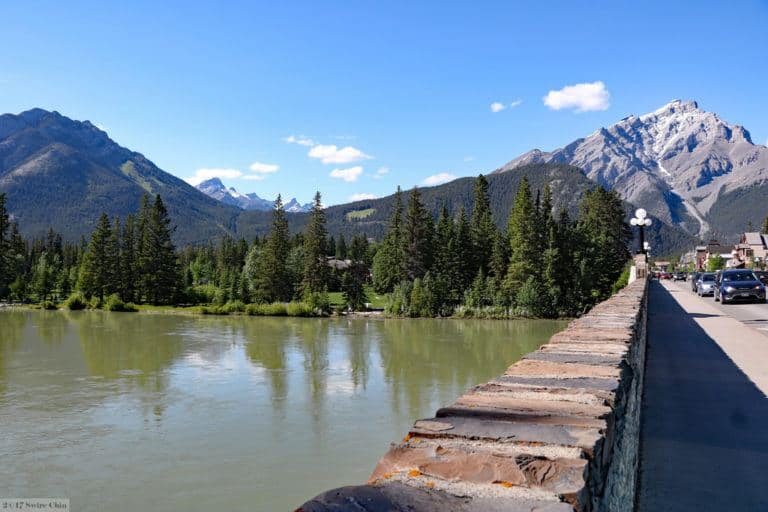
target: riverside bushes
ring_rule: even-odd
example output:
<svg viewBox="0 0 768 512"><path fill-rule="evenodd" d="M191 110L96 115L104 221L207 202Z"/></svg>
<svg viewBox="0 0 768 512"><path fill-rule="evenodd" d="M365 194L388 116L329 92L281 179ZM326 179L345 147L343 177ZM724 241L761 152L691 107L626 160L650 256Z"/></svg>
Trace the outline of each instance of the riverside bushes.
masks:
<svg viewBox="0 0 768 512"><path fill-rule="evenodd" d="M137 310L136 306L131 303L127 303L123 302L117 294L111 294L106 300L103 307L104 310L114 312L136 312Z"/></svg>
<svg viewBox="0 0 768 512"><path fill-rule="evenodd" d="M82 310L86 308L88 304L87 300L83 294L79 292L75 292L70 295L65 301L64 306L69 310Z"/></svg>

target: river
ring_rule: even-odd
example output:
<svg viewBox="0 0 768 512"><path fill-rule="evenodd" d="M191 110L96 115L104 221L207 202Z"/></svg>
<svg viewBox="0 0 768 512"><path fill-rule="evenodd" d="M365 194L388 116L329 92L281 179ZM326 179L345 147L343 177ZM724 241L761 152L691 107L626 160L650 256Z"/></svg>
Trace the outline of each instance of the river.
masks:
<svg viewBox="0 0 768 512"><path fill-rule="evenodd" d="M333 487L364 482L391 441L399 439L416 418L428 416L469 387L502 373L505 367L536 348L566 324L561 321L529 320L500 321L454 320L313 319L196 316L121 313L8 310L0 312L0 497L43 497L70 498L72 511L289 511L317 493Z"/></svg>

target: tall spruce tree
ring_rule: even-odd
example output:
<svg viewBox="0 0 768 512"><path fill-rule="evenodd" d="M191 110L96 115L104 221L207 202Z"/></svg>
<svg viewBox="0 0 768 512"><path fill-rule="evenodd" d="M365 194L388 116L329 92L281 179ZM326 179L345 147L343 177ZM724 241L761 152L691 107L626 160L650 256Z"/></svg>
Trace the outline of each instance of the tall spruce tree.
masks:
<svg viewBox="0 0 768 512"><path fill-rule="evenodd" d="M768 234L768 216L765 217L762 227L762 233L764 234Z"/></svg>
<svg viewBox="0 0 768 512"><path fill-rule="evenodd" d="M262 251L254 250L248 255L252 258L259 256L255 263L256 273L245 278L250 280L249 285L254 298L258 301L290 301L293 295L293 286L288 267L288 258L290 250L290 236L288 224L281 196L278 195L273 212L272 226Z"/></svg>
<svg viewBox="0 0 768 512"><path fill-rule="evenodd" d="M611 292L612 286L623 270L630 256L628 245L631 239L630 227L625 220L626 213L620 197L617 192L607 190L599 186L584 195L579 207L578 231L583 245L581 257L582 263L587 262L582 271L582 282L590 291L591 301L595 302L608 296Z"/></svg>
<svg viewBox="0 0 768 512"><path fill-rule="evenodd" d="M135 217L132 215L128 215L124 224L123 229L120 246L121 279L121 289L120 293L123 300L127 302L134 302L136 298L137 265L136 258L136 249L137 245L136 236Z"/></svg>
<svg viewBox="0 0 768 512"><path fill-rule="evenodd" d="M395 195L394 202L387 232L373 259L373 283L375 291L379 293L388 293L406 277L405 272L403 241L403 212L402 193L399 186Z"/></svg>
<svg viewBox="0 0 768 512"><path fill-rule="evenodd" d="M158 194L150 207L148 198L143 201L140 224L142 228L141 237L138 253L138 267L145 300L155 304L168 304L172 302L177 294L180 277L178 261L174 245L172 241L172 232L171 221L166 208L160 196Z"/></svg>
<svg viewBox="0 0 768 512"><path fill-rule="evenodd" d="M304 242L304 268L302 284L302 291L305 296L315 293L324 292L327 288L329 276L329 268L326 258L326 251L327 235L325 215L321 200L321 195L318 191L315 196L309 222L305 231Z"/></svg>
<svg viewBox="0 0 768 512"><path fill-rule="evenodd" d="M492 249L497 229L493 219L489 195L489 187L487 179L481 174L475 179L474 192L474 201L471 220L471 230L474 253L474 257L477 268L473 274L478 270L482 269L484 273L488 273L492 254Z"/></svg>
<svg viewBox="0 0 768 512"><path fill-rule="evenodd" d="M507 232L508 233L510 253L507 274L505 280L505 285L509 293L516 294L521 285L527 281L529 277L535 276L536 267L538 259L538 236L536 223L536 213L529 184L524 176L519 185L509 217Z"/></svg>
<svg viewBox="0 0 768 512"><path fill-rule="evenodd" d="M11 226L10 217L6 205L6 195L0 192L0 297L7 297L9 290L9 286L15 276L12 276L13 265L12 262L12 252L11 237L9 231Z"/></svg>
<svg viewBox="0 0 768 512"><path fill-rule="evenodd" d="M462 292L468 287L476 276L478 271L478 266L474 259L475 253L475 249L472 238L471 226L463 205L460 209L454 232L455 242L457 277L458 281L456 284Z"/></svg>
<svg viewBox="0 0 768 512"><path fill-rule="evenodd" d="M421 195L419 189L415 187L410 193L404 222L403 247L405 274L410 279L422 278L432 265L433 255L433 247L434 225L432 217L421 202Z"/></svg>
<svg viewBox="0 0 768 512"><path fill-rule="evenodd" d="M111 224L106 213L102 213L86 250L80 272L78 288L88 296L98 297L100 303L107 297L116 291L115 267L117 248L114 244Z"/></svg>

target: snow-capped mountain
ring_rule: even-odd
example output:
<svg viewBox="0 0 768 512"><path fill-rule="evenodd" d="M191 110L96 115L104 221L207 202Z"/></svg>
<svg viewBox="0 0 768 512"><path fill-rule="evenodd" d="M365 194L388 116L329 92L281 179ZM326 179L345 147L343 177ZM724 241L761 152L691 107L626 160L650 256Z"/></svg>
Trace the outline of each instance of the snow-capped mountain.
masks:
<svg viewBox="0 0 768 512"><path fill-rule="evenodd" d="M228 188L223 184L219 178L212 178L198 184L196 188L205 194L223 203L238 207L244 210L260 210L265 211L272 210L274 206L274 200L261 199L256 193L244 194L239 192L233 187ZM306 212L312 209L312 203L302 205L294 198L284 205L286 211L291 212Z"/></svg>
<svg viewBox="0 0 768 512"><path fill-rule="evenodd" d="M754 204L761 195L754 188L768 187L768 147L754 144L748 131L741 126L725 122L717 114L701 109L695 101L674 100L654 112L639 116L632 115L607 128L602 128L557 150L546 152L535 149L518 157L495 172L503 172L527 163L560 162L579 166L587 176L602 185L619 191L626 200L645 207L660 219L683 227L691 233L703 237L707 234L732 236L740 223L759 221L768 213L768 203ZM729 202L738 198L742 202L736 204L741 215L729 215Z"/></svg>

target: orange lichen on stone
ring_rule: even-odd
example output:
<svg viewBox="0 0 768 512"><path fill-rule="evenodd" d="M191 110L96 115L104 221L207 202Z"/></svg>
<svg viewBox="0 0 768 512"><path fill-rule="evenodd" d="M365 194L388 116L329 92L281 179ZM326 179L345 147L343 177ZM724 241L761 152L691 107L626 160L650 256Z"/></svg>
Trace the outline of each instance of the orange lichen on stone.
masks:
<svg viewBox="0 0 768 512"><path fill-rule="evenodd" d="M514 486L514 484L508 481L504 481L503 480L499 481L495 481L492 483L500 485L506 488L510 488Z"/></svg>
<svg viewBox="0 0 768 512"><path fill-rule="evenodd" d="M422 473L417 469L413 469L408 472L408 476L413 477L417 477L421 476Z"/></svg>
<svg viewBox="0 0 768 512"><path fill-rule="evenodd" d="M403 438L402 442L408 442L411 438L412 437L410 433Z"/></svg>

